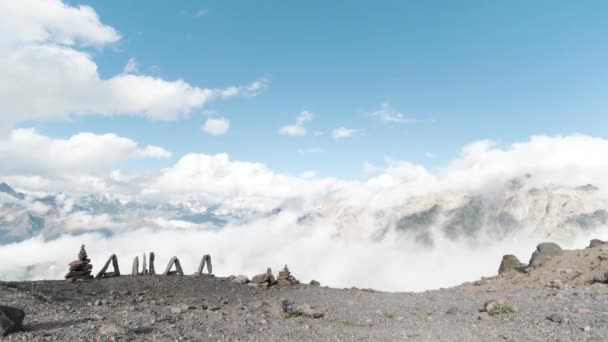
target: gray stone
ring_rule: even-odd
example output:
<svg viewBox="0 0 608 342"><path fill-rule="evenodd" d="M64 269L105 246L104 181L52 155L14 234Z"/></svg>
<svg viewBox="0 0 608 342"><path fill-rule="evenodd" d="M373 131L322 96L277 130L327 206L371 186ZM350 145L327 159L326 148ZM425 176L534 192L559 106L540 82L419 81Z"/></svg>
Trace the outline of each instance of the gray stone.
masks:
<svg viewBox="0 0 608 342"><path fill-rule="evenodd" d="M589 248L593 248L604 244L607 243L603 241L598 239L594 239L590 241Z"/></svg>
<svg viewBox="0 0 608 342"><path fill-rule="evenodd" d="M504 255L501 262L498 272L498 274L500 274L511 271L515 270L516 271L523 271L523 270L527 265L524 264L520 262L516 256L512 255Z"/></svg>
<svg viewBox="0 0 608 342"><path fill-rule="evenodd" d="M132 275L135 276L139 275L139 260L138 256L136 256L133 262L132 269Z"/></svg>
<svg viewBox="0 0 608 342"><path fill-rule="evenodd" d="M553 322L560 324L564 322L565 320L564 316L559 314L551 314L551 315L547 317L547 319Z"/></svg>
<svg viewBox="0 0 608 342"><path fill-rule="evenodd" d="M450 315L457 314L459 310L458 309L457 307L453 307L449 308L446 312L446 314Z"/></svg>
<svg viewBox="0 0 608 342"><path fill-rule="evenodd" d="M561 247L555 243L551 242L546 242L539 244L534 252L531 257L529 264L530 267L536 267L541 266L549 259L554 256L562 253Z"/></svg>
<svg viewBox="0 0 608 342"><path fill-rule="evenodd" d="M99 334L109 336L118 336L122 335L126 333L126 329L118 325L112 323L106 324L105 324L99 328Z"/></svg>
<svg viewBox="0 0 608 342"><path fill-rule="evenodd" d="M231 280L231 282L239 284L244 284L249 282L249 280L247 276L243 275L239 275L235 277Z"/></svg>
<svg viewBox="0 0 608 342"><path fill-rule="evenodd" d="M6 306L0 306L0 335L5 336L21 329L22 323L24 319L25 315L24 311L20 309L14 307Z"/></svg>
<svg viewBox="0 0 608 342"><path fill-rule="evenodd" d="M149 257L149 274L151 275L155 275L155 269L154 264L155 256L154 252L150 252Z"/></svg>

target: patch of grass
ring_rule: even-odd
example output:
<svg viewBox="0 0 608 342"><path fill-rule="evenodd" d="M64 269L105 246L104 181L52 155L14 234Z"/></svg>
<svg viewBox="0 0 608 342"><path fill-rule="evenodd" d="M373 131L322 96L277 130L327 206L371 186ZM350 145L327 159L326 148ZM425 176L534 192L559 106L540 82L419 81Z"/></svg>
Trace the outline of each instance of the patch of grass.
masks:
<svg viewBox="0 0 608 342"><path fill-rule="evenodd" d="M284 319L289 319L296 318L304 316L304 313L300 311L296 310L289 312L285 314Z"/></svg>
<svg viewBox="0 0 608 342"><path fill-rule="evenodd" d="M358 324L348 321L342 321L341 323L346 326L351 327L365 327L368 325L362 324Z"/></svg>
<svg viewBox="0 0 608 342"><path fill-rule="evenodd" d="M512 306L504 304L497 304L492 310L488 311L488 315L493 316L499 315L502 314L507 314L514 313L516 312Z"/></svg>

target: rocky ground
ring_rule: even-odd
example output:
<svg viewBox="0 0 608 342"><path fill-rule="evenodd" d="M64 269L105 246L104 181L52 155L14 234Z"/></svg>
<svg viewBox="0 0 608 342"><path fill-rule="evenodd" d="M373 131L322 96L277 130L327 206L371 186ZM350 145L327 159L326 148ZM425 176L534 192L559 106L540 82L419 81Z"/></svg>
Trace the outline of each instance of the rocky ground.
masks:
<svg viewBox="0 0 608 342"><path fill-rule="evenodd" d="M235 283L232 279L209 276L125 276L76 282L57 281L7 282L0 285L0 304L22 308L26 314L22 330L4 337L9 341L308 341L608 341L608 288L604 275L608 270L608 244L599 244L593 248L555 253L543 259L537 267L516 267L497 276L451 288L421 293L386 293L365 289L335 289L312 285L258 287ZM483 312L485 303L494 299L500 300L487 305L488 312Z"/></svg>

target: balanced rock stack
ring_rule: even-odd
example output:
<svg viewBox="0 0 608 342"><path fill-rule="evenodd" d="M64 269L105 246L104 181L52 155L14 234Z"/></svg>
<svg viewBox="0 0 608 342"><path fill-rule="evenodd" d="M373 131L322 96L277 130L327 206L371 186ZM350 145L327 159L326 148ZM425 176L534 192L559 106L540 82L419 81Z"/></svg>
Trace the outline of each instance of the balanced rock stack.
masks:
<svg viewBox="0 0 608 342"><path fill-rule="evenodd" d="M80 251L78 255L78 260L74 261L69 264L69 271L65 278L70 280L87 279L93 279L92 274L91 276L92 266L90 263L90 259L87 259L87 254L85 249L85 245L82 245Z"/></svg>
<svg viewBox="0 0 608 342"><path fill-rule="evenodd" d="M286 264L284 268L281 272L280 270L277 280L277 285L280 286L286 286L299 284L299 282L296 278L292 276L289 270L287 265Z"/></svg>

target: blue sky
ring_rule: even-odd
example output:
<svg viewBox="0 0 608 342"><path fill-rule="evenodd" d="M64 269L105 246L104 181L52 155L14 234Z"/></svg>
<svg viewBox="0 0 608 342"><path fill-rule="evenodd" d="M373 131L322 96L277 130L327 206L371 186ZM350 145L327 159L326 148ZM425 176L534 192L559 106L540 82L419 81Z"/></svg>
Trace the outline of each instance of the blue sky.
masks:
<svg viewBox="0 0 608 342"><path fill-rule="evenodd" d="M487 138L503 144L524 140L535 134L564 134L579 133L607 137L608 50L604 41L608 34L608 5L604 2L498 1L308 1L304 2L268 1L257 3L250 1L103 1L69 1L73 5L84 4L93 7L103 23L119 31L123 39L108 48L89 50L103 79L121 73L130 58L137 60L139 72L170 80L181 79L195 86L217 88L248 84L262 77L269 79L268 87L254 97L239 97L214 101L194 110L189 118L166 123L130 116L83 116L67 121L21 122L20 127L34 127L49 137L66 138L79 132L115 133L143 144L159 145L173 153L173 158L129 162L132 168L155 168L173 165L181 155L193 152L209 154L227 152L233 160L262 162L275 171L296 174L313 169L318 175L345 178L363 178L362 163L383 164L385 156L421 164L433 169L453 160L465 144ZM217 137L200 131L209 113L230 120L230 131ZM295 137L278 134L281 127L293 124L302 111L313 112L314 118L304 124L308 135ZM384 123L370 115L385 103L414 122ZM330 132L339 126L359 130L356 136L335 140ZM323 153L300 153L305 149L322 149Z"/></svg>

